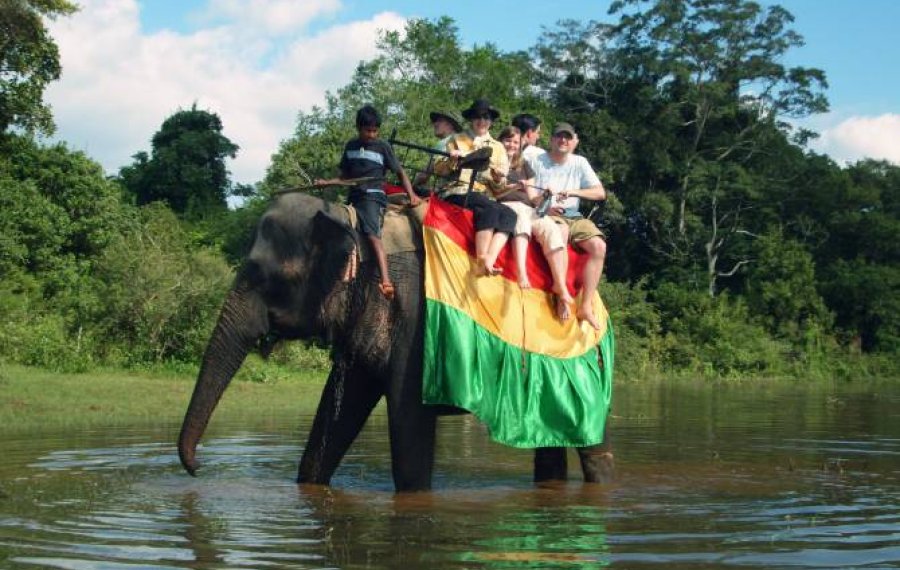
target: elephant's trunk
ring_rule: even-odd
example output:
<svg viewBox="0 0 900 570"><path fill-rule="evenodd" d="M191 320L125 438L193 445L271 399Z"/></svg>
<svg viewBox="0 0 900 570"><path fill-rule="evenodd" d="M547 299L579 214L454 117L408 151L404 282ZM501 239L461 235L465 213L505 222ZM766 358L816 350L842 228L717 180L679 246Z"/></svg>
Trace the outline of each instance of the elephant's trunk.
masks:
<svg viewBox="0 0 900 570"><path fill-rule="evenodd" d="M189 474L194 475L198 466L195 455L196 447L206 428L217 403L249 352L268 328L266 307L256 293L236 288L231 291L226 299L205 352L193 394L183 422L178 442L179 459Z"/></svg>

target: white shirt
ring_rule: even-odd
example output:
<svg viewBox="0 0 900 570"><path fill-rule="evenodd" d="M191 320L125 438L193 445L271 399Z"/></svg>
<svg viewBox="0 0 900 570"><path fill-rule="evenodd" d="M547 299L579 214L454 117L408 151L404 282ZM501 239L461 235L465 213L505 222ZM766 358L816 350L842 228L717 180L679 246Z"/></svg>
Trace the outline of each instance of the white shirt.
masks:
<svg viewBox="0 0 900 570"><path fill-rule="evenodd" d="M551 159L550 154L545 152L536 157L534 162L535 178L535 186L548 189L554 194L566 191L590 188L602 184L587 159L582 156L573 154L568 155L563 163L557 163ZM580 201L578 197L571 196L566 199L554 198L553 207L562 207L565 211L563 215L568 216L577 216Z"/></svg>
<svg viewBox="0 0 900 570"><path fill-rule="evenodd" d="M521 153L522 157L529 165L533 171L536 170L535 161L537 157L543 154L546 154L546 151L542 148L535 145L528 145L523 149Z"/></svg>

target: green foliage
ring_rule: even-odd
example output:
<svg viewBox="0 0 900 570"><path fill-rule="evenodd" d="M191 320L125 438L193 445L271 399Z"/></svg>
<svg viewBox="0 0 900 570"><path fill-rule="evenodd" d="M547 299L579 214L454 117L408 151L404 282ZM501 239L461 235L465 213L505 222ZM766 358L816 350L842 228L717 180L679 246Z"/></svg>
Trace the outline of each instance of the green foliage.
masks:
<svg viewBox="0 0 900 570"><path fill-rule="evenodd" d="M748 283L746 298L749 309L758 316L770 333L792 340L801 340L808 330L828 329L831 325L831 316L817 290L812 255L800 243L783 237L779 231L758 239L755 244L756 259Z"/></svg>
<svg viewBox="0 0 900 570"><path fill-rule="evenodd" d="M13 126L30 133L39 132L51 135L55 128L49 106L43 100L44 92L49 83L59 78L61 71L57 46L47 32L43 19L72 14L77 9L77 5L67 0L5 0L0 3L0 135L7 133Z"/></svg>
<svg viewBox="0 0 900 570"><path fill-rule="evenodd" d="M43 310L40 301L40 284L32 277L21 273L14 276L7 275L0 283L0 313L3 319L3 325L0 329L0 360L38 366L59 371L77 371L86 369L91 362L90 355L81 344L70 340L65 324L60 316Z"/></svg>
<svg viewBox="0 0 900 570"><path fill-rule="evenodd" d="M227 206L226 199L231 192L231 186L224 159L236 157L238 147L222 134L223 127L220 118L214 113L198 110L195 105L189 110L180 110L165 120L160 129L152 138L152 154L149 158L145 152L136 153L134 164L121 170L120 178L126 189L134 195L138 206L162 200L176 212L189 219L199 219L212 213L222 212Z"/></svg>
<svg viewBox="0 0 900 570"><path fill-rule="evenodd" d="M169 116L154 136L151 152L139 152L112 182L93 160L62 145L42 146L30 138L2 132L11 127L48 132L53 123L41 99L44 86L58 74L58 56L40 18L69 13L73 6L61 0L0 2L0 61L38 66L14 68L0 83L0 360L77 371L107 364L194 370L236 266L248 251L256 222L272 193L333 175L344 143L355 135L354 114L362 104L372 103L384 114L383 139L396 129L399 139L424 144L434 141L427 114L434 109L463 109L476 97L487 97L503 113L495 132L516 112L530 112L542 117L545 129L560 119L573 123L581 136L578 151L590 160L609 191L609 200L590 215L605 228L609 250L602 292L617 331L618 378L682 375L714 377L779 376L850 379L867 375L897 376L900 334L900 166L869 160L845 168L798 145L809 133L793 133L782 119L827 109L822 71L780 63L801 40L789 27L793 17L782 8L743 0L625 0L612 3L616 24L565 21L544 32L530 53L504 53L491 44L465 46L453 19L411 20L403 33L384 33L376 58L360 63L350 82L327 96L324 106L300 112L293 137L283 142L260 185L232 187L223 162L239 150L224 135L218 115L192 107ZM255 382L278 382L303 369L318 374L329 367L327 350L285 342L265 361L251 357L240 376ZM229 194L249 198L235 211L225 207ZM398 153L408 170L425 165Z"/></svg>
<svg viewBox="0 0 900 570"><path fill-rule="evenodd" d="M661 371L659 367L661 344L661 319L658 309L647 300L646 281L632 285L622 283L608 282L601 285L601 295L610 313L616 335L616 377L634 380L640 380L659 376Z"/></svg>
<svg viewBox="0 0 900 570"><path fill-rule="evenodd" d="M211 250L192 248L189 235L172 211L158 203L141 209L139 223L109 247L96 264L95 281L99 296L104 302L89 319L98 327L98 335L115 340L103 357L116 358L112 350L118 350L125 363L199 359L225 294L233 278L232 271L219 254Z"/></svg>
<svg viewBox="0 0 900 570"><path fill-rule="evenodd" d="M653 296L662 316L663 334L666 338L665 353L662 358L663 365L667 368L713 377L777 376L783 373L789 346L772 339L763 328L752 323L746 304L739 298L731 299L727 294L712 298L702 292L685 290L673 284L664 284L655 290Z"/></svg>
<svg viewBox="0 0 900 570"><path fill-rule="evenodd" d="M875 264L861 259L839 260L832 264L825 273L822 287L824 295L837 314L837 323L850 336L849 341L868 351L881 351L894 354L900 353L900 267L896 264L889 265Z"/></svg>
<svg viewBox="0 0 900 570"><path fill-rule="evenodd" d="M370 102L385 116L382 137L387 139L396 128L398 139L427 145L434 142L428 113L436 109L463 109L477 97L487 97L502 113L502 120L508 121L514 114L541 105L531 90L535 73L525 53L503 53L491 44L464 49L458 37L458 29L448 17L435 20L410 20L404 34L393 32L385 33L379 42L380 54L373 60L359 64L349 84L328 96L325 108L314 108L308 113L300 113L294 136L282 144L267 174L263 187L265 193L308 184L313 178L334 176L344 143L355 135L354 120L356 109ZM425 166L424 161L400 152L398 156L409 174Z"/></svg>

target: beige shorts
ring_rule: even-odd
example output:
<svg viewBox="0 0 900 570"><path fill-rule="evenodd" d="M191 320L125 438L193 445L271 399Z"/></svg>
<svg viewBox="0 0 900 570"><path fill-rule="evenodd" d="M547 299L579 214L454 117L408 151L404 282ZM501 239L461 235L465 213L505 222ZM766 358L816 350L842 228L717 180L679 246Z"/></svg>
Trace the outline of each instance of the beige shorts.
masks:
<svg viewBox="0 0 900 570"><path fill-rule="evenodd" d="M534 208L522 202L511 201L502 203L514 211L517 217L514 236L520 235L533 236L536 242L546 251L554 251L565 246L559 226L554 221L547 217L536 217Z"/></svg>
<svg viewBox="0 0 900 570"><path fill-rule="evenodd" d="M552 219L558 224L568 225L569 231L569 243L577 243L594 237L605 238L603 233L592 221L587 218L569 218L558 216L552 216Z"/></svg>

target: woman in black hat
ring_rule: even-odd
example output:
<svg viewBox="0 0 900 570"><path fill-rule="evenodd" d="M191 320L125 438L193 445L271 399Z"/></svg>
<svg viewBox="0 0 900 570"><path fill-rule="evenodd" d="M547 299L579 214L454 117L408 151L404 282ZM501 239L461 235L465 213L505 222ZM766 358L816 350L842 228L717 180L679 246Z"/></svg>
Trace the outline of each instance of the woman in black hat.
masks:
<svg viewBox="0 0 900 570"><path fill-rule="evenodd" d="M476 99L470 107L462 111L462 115L469 123L469 130L453 135L444 149L451 157L436 160L434 171L440 175L456 174L456 179L441 191L439 196L449 202L472 211L475 229L476 269L480 275L492 275L500 272L495 266L498 255L515 230L516 216L512 210L490 198L491 193L505 190L505 180L509 166L505 148L491 136L489 130L493 122L499 118L500 114L486 99ZM488 168L478 171L472 168L460 168L460 158L473 152L491 148Z"/></svg>

